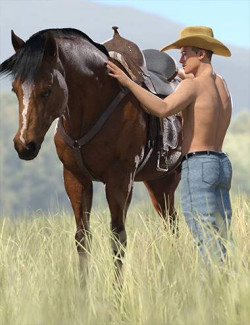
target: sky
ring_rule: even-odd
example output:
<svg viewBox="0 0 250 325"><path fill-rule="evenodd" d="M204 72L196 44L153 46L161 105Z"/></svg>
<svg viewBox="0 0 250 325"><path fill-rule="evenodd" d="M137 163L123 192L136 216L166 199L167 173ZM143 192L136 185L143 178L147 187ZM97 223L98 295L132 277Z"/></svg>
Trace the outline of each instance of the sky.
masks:
<svg viewBox="0 0 250 325"><path fill-rule="evenodd" d="M209 27L213 28L215 38L225 42L238 46L250 48L250 0L169 0L89 0L89 2L101 3L106 5L119 6L125 6L135 8L139 10L156 14L164 17L177 23L188 26L197 25L209 26Z"/></svg>

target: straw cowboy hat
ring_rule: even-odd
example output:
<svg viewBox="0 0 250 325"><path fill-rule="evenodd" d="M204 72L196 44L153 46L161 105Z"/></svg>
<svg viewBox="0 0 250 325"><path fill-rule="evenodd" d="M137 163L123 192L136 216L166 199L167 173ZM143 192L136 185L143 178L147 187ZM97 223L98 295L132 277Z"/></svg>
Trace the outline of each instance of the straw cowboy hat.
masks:
<svg viewBox="0 0 250 325"><path fill-rule="evenodd" d="M218 40L214 38L213 31L211 28L203 26L191 26L185 28L181 30L180 35L178 40L173 43L165 46L160 50L163 51L170 49L179 49L184 46L192 46L197 47L202 49L206 49L211 51L215 54L228 57L231 56L230 50L222 43Z"/></svg>

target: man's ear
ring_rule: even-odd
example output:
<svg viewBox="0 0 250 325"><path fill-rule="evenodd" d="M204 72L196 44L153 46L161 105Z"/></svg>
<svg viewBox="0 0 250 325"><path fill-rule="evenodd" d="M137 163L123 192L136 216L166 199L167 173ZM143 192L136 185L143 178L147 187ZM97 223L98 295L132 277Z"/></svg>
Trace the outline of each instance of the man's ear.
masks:
<svg viewBox="0 0 250 325"><path fill-rule="evenodd" d="M16 52L21 49L21 48L25 46L25 42L15 34L13 30L11 30L11 38L13 47Z"/></svg>
<svg viewBox="0 0 250 325"><path fill-rule="evenodd" d="M200 49L199 52L199 56L201 60L205 58L206 56L206 51L204 49Z"/></svg>

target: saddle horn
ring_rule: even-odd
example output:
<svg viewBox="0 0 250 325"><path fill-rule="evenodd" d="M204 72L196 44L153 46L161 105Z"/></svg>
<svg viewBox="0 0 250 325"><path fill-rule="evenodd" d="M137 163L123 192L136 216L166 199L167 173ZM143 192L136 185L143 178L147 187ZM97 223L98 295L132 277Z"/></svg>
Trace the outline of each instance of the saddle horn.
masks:
<svg viewBox="0 0 250 325"><path fill-rule="evenodd" d="M115 34L119 34L118 29L120 28L117 26L113 26L112 28L114 31L114 37L115 35Z"/></svg>

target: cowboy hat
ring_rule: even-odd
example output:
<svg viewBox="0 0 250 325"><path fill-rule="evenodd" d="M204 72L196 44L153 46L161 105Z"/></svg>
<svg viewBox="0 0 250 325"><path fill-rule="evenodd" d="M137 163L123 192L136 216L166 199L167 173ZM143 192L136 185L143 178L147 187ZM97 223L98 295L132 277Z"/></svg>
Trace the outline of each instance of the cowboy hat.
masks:
<svg viewBox="0 0 250 325"><path fill-rule="evenodd" d="M222 43L218 40L214 38L213 31L211 28L203 26L190 26L185 28L181 30L180 35L178 40L173 43L165 46L160 50L163 51L170 49L179 49L185 46L192 46L212 51L215 54L228 57L231 56L230 50Z"/></svg>

